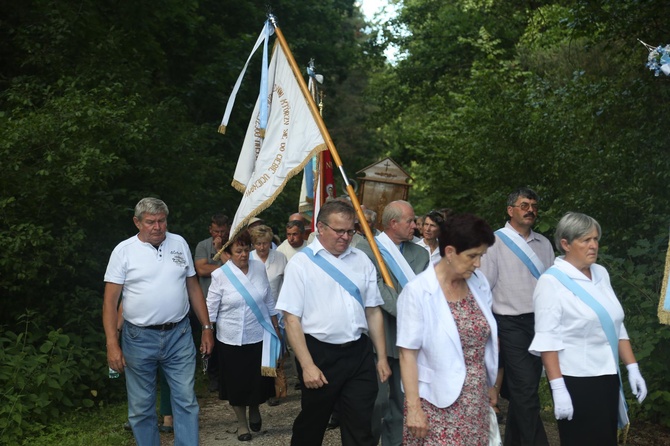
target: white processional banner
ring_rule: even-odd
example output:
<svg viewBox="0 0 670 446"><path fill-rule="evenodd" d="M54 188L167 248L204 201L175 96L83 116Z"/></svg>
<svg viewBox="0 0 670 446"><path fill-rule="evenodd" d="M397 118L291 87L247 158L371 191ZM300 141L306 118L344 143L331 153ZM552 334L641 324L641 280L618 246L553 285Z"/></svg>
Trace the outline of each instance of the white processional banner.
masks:
<svg viewBox="0 0 670 446"><path fill-rule="evenodd" d="M312 156L327 149L324 139L313 116L281 46L276 44L268 72L268 96L269 116L264 139L259 126L259 101L266 99L259 97L252 115L235 172L232 185L244 194L232 224L232 235L236 234L249 220L270 206L289 180L303 169Z"/></svg>

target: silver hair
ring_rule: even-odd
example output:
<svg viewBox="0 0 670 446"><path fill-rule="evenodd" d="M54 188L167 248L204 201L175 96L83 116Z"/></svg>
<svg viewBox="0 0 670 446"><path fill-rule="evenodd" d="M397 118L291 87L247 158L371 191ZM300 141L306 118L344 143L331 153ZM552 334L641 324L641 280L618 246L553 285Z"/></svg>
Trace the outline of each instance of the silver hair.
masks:
<svg viewBox="0 0 670 446"><path fill-rule="evenodd" d="M602 234L600 224L593 218L583 213L569 212L562 217L557 226L554 237L556 247L563 255L565 252L561 245L561 240L565 239L569 245L573 240L578 239L586 235L596 227L598 235L598 240L600 240Z"/></svg>
<svg viewBox="0 0 670 446"><path fill-rule="evenodd" d="M404 209L403 204L409 206L411 209L412 207L407 201L401 200L397 200L388 204L384 209L381 222L383 227L386 228L390 224L391 220L400 220L403 214Z"/></svg>
<svg viewBox="0 0 670 446"><path fill-rule="evenodd" d="M167 206L162 200L155 198L151 197L147 197L140 200L135 207L134 215L138 220L142 220L144 214L154 215L158 214L163 213L167 216L169 215L169 211Z"/></svg>
<svg viewBox="0 0 670 446"><path fill-rule="evenodd" d="M374 211L370 209L365 209L364 212L364 214L367 220L372 222L376 221L377 217L377 213Z"/></svg>

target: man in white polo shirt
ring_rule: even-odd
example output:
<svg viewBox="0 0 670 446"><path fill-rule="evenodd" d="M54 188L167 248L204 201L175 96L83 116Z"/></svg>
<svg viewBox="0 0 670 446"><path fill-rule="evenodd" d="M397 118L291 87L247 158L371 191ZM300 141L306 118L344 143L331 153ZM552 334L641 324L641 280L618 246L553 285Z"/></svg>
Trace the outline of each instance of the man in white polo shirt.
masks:
<svg viewBox="0 0 670 446"><path fill-rule="evenodd" d="M198 419L199 409L194 390L195 352L188 315L189 301L203 327L200 352L210 354L213 344L213 336L203 295L196 276L189 247L181 236L167 232L168 209L164 202L155 198L143 198L135 207L134 222L140 233L117 245L111 255L104 278L105 286L103 309L103 321L107 342L108 367L120 372L125 372L128 397L128 417L138 446L160 444L155 406L157 369L161 366L170 387L174 418L175 445L198 445ZM117 306L123 292L123 310L122 351L117 330Z"/></svg>

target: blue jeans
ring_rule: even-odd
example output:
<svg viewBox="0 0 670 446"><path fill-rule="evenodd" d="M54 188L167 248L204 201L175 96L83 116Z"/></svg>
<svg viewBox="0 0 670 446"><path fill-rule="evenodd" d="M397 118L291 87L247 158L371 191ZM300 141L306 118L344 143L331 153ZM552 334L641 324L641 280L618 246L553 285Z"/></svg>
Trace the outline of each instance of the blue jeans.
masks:
<svg viewBox="0 0 670 446"><path fill-rule="evenodd" d="M126 365L125 369L128 398L128 417L138 446L160 446L157 417L155 407L156 403L157 373L159 365L164 373L170 388L174 422L175 446L190 446L197 445L199 441L198 423L199 409L194 390L195 372L195 350L188 317L183 319L174 329L163 331L143 328L124 321L122 346Z"/></svg>

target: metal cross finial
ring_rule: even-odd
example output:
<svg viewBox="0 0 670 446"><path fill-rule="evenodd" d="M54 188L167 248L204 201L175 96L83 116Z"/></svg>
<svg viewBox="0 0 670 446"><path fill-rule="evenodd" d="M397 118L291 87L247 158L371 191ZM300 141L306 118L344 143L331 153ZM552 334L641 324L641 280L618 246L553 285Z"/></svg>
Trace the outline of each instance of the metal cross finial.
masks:
<svg viewBox="0 0 670 446"><path fill-rule="evenodd" d="M272 9L270 5L266 5L266 14L268 19L272 24L275 28L277 25L277 21L276 16L272 13Z"/></svg>

